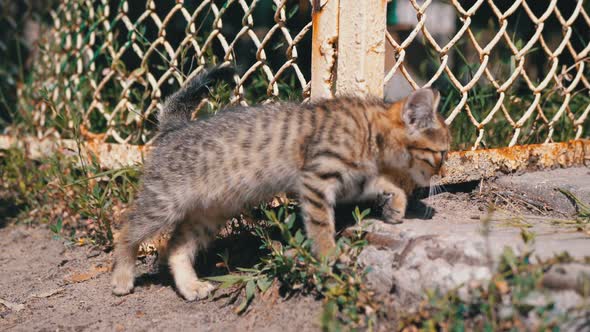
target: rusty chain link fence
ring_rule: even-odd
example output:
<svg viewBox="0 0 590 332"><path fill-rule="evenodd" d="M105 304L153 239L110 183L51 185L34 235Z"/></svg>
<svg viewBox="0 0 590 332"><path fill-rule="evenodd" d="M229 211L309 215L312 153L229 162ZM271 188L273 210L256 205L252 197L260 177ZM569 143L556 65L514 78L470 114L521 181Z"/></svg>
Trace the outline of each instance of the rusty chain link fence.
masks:
<svg viewBox="0 0 590 332"><path fill-rule="evenodd" d="M223 101L245 104L287 99L305 102L312 98L351 92L338 89L338 82L363 81L360 73L367 68L366 61L377 61L377 76L366 76L377 90L370 88L362 93L389 96L426 86L442 89L441 109L453 131L456 149L511 146L588 137L590 129L589 34L588 0L515 1L483 0L472 1L394 0L374 8L376 15L351 6L348 0L311 1L293 0L98 1L64 0L53 13L53 27L41 38L42 54L36 63L33 81L20 89L21 115L38 137L67 135L76 132L86 138L118 143L145 144L153 137L155 114L165 97L206 66L229 61L239 67L235 90L220 86L218 96L206 101L214 107ZM346 53L358 47L366 49L367 57L345 57ZM312 83L325 85L323 94L314 97ZM350 28L358 35L356 40L347 39ZM330 15L334 29L324 29ZM362 64L343 63L343 59L357 61ZM379 24L364 24L376 18ZM345 21L363 15L364 19Z"/></svg>

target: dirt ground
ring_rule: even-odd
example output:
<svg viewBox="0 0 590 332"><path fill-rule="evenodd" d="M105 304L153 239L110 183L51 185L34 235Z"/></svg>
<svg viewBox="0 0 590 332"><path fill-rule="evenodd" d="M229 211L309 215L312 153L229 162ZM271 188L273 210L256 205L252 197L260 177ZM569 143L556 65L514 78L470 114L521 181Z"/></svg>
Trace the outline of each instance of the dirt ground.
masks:
<svg viewBox="0 0 590 332"><path fill-rule="evenodd" d="M44 227L6 226L0 230L0 301L0 331L114 331L137 330L155 331L170 330L226 331L314 331L318 329L319 316L321 312L321 302L310 297L298 296L286 300L273 291L263 299L255 301L246 314L238 315L233 312L236 304L228 304L229 299L223 297L190 303L181 299L174 290L169 276L157 273L148 261L140 265L140 275L134 293L124 297L112 296L110 289L110 275L111 255L85 247L66 247L59 239L53 239L50 230Z"/></svg>
<svg viewBox="0 0 590 332"><path fill-rule="evenodd" d="M31 227L7 224L0 219L0 316L0 331L94 331L159 330L236 331L318 331L322 308L321 300L301 295L285 298L275 289L256 299L245 314L239 315L234 312L236 305L227 294L219 294L207 300L189 303L177 296L168 272L159 272L154 260L146 259L139 263L139 275L134 293L124 297L112 296L110 289L110 269L113 255L89 247L66 246L63 239L56 239L46 226ZM422 201L435 208L434 218L424 218L424 211L418 208L403 224L395 226L397 232L416 235L435 234L441 238L460 238L465 242L480 235L480 217L486 214L487 205L491 203L520 215L533 215L550 217L563 217L568 214L551 207L551 199L545 200L530 193L539 193L539 187L529 191L518 189L514 183L511 188L498 186L494 183L472 184L447 187L447 192ZM539 251L548 255L565 249L580 257L590 256L590 237L574 229L557 226L538 220L532 228L539 233ZM491 238L495 248L518 243L520 236L520 227L507 225L506 220L496 220ZM589 169L582 168L568 172L578 172L579 176L572 176L573 184L590 181Z"/></svg>

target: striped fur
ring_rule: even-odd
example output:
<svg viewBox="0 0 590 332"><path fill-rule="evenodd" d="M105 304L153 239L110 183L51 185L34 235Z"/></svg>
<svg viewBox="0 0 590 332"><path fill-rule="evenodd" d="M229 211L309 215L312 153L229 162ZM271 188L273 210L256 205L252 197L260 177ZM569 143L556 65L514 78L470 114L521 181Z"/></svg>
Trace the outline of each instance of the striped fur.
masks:
<svg viewBox="0 0 590 332"><path fill-rule="evenodd" d="M427 186L432 175L438 173L450 144L448 129L436 111L439 97L437 92L423 88L399 103L387 104L379 100L344 97L303 105L286 103L230 108L207 120L179 122L186 116L174 116L174 109L168 108L160 117L166 131L156 139L152 152L144 165L143 184L129 216L129 221L116 243L113 279L113 293L120 295L132 292L135 257L139 243L164 230L173 229L168 258L178 291L188 300L206 297L214 287L197 279L193 266L196 251L206 246L227 219L237 215L244 209L269 199L281 192L294 192L299 194L308 237L312 239L314 253L319 256L331 255L335 246L333 205L338 201L350 201L383 197L387 198L384 219L394 222L401 220L406 207L406 196L416 185ZM175 95L187 97L196 84L189 83ZM166 105L178 105L181 101L172 99Z"/></svg>

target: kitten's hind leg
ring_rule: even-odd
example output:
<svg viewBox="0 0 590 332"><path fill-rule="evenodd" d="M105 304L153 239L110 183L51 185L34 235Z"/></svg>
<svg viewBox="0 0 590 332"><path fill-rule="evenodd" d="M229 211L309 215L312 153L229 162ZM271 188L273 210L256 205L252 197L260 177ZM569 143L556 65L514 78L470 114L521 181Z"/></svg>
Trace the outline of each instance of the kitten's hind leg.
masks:
<svg viewBox="0 0 590 332"><path fill-rule="evenodd" d="M112 277L112 292L116 295L124 295L128 294L133 290L134 284L135 263L138 249L138 245L130 242L129 237L129 223L122 230L117 240L114 251L115 261Z"/></svg>
<svg viewBox="0 0 590 332"><path fill-rule="evenodd" d="M187 220L178 225L174 231L168 245L168 263L174 278L175 284L178 291L186 300L191 301L206 298L215 288L211 283L199 280L195 271L193 264L198 250L205 247L212 240L215 235L207 226L190 220Z"/></svg>
<svg viewBox="0 0 590 332"><path fill-rule="evenodd" d="M115 260L112 276L112 292L116 295L124 295L129 293L133 290L135 263L139 244L148 238L152 237L163 230L170 225L174 225L184 214L172 214L168 213L172 208L166 206L166 202L158 199L157 195L152 195L153 193L148 191L146 187L137 198L133 208L128 216L128 220L121 232L116 241L114 254Z"/></svg>

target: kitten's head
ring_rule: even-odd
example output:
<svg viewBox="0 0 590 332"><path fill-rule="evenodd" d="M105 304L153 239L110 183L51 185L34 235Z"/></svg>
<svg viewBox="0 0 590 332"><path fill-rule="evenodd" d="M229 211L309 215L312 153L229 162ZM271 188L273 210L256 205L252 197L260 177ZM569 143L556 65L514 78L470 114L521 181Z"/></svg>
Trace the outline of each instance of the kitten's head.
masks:
<svg viewBox="0 0 590 332"><path fill-rule="evenodd" d="M406 147L411 159L408 172L412 178L418 185L425 186L429 186L431 177L440 173L444 161L450 146L450 132L442 117L437 110L440 99L440 95L438 91L431 89L419 89L406 98L401 109L401 119L405 127L406 137Z"/></svg>

